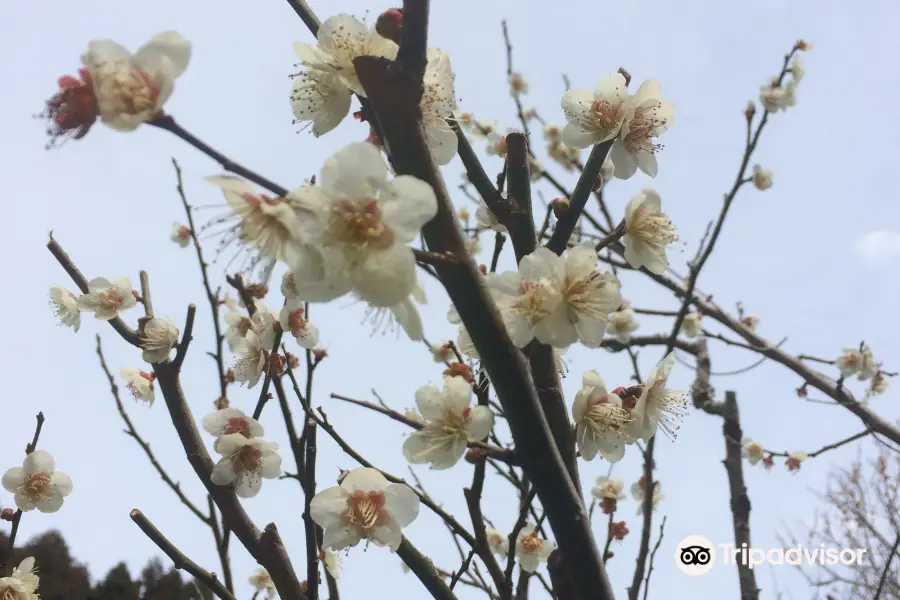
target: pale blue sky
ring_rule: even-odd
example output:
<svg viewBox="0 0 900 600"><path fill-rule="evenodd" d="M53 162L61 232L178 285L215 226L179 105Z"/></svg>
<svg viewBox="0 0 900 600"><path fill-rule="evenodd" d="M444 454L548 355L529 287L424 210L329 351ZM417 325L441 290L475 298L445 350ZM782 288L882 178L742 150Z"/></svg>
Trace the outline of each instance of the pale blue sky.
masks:
<svg viewBox="0 0 900 600"><path fill-rule="evenodd" d="M221 172L217 165L166 133L148 128L124 135L97 125L86 139L46 153L42 122L30 118L53 92L59 75L75 73L88 40L111 37L134 49L160 30L176 29L193 42L194 58L166 107L184 126L225 153L290 188L303 183L338 147L366 136L368 128L350 119L320 141L292 127L288 100L295 42L313 39L284 1L160 0L151 5L102 0L75 3L4 3L0 9L0 46L8 91L0 100L0 165L11 211L0 244L7 292L0 301L6 325L0 370L4 433L0 438L0 468L18 465L38 409L48 416L40 444L74 480L74 492L55 516L30 513L22 520L21 539L58 527L96 578L122 558L136 571L158 550L128 519L129 509L139 508L188 555L210 570L218 570L210 535L160 482L136 444L126 437L93 351L95 332L102 333L110 367L140 366L140 356L104 325L86 317L79 335L56 327L47 305L46 291L53 282L73 287L44 247L50 229L88 277L150 274L156 311L182 323L188 302L200 308L183 384L198 421L217 395L213 362L204 355L212 335L193 254L167 241L172 222L184 220L169 159L174 155L184 168L186 189L194 204L221 202L220 194L202 178ZM627 182L613 182L607 194L616 215L637 190L652 183L689 246L670 254L673 266L682 270L732 180L742 150L744 105L780 66L783 54L801 37L813 43L795 108L773 117L755 159L774 172L775 187L763 193L749 187L741 193L699 286L727 307L739 300L761 320L759 331L773 341L789 335L787 350L831 357L864 338L890 370L900 367L896 302L900 279L897 253L864 263L854 249L859 237L876 230L900 232L900 215L890 174L896 169L900 75L884 61L900 52L894 29L898 14L895 3L872 0L864 11L833 1L693 2L434 2L431 41L451 54L461 106L506 128L516 125L507 91L500 20L508 18L518 67L532 83L525 102L559 123L563 72L579 87L591 88L598 78L623 66L639 81L655 77L675 106L676 122L661 140L666 145L655 182L639 173ZM441 375L422 346L392 335L371 337L361 307L344 300L312 312L331 355L316 374L315 395L339 430L379 467L406 476L400 425L326 398L331 391L369 399L373 387L398 409L412 404L415 389ZM676 444L659 440L658 473L665 496L656 514L669 520L652 581L651 597L736 597L734 568L716 570L699 580L680 574L671 557L680 538L698 533L718 543L732 541L720 420L692 411ZM800 381L780 367L766 365L744 376L713 381L718 391L737 389L746 433L774 450L812 450L862 429L859 421L840 408L804 403L793 394ZM776 528L809 517L830 465L851 459L854 448L809 461L797 475L748 467L754 545L776 547ZM358 547L346 561L341 582L344 598L369 597L373 589L388 589L397 597L424 598L424 590L386 549ZM292 481L265 481L261 495L244 503L259 526L275 519L297 566L304 564L301 495ZM204 499L161 403L151 408L128 404L136 425L173 476L198 503ZM631 372L624 358L575 347L565 389L571 399L585 370L595 368L613 385L626 382ZM418 471L428 489L468 524L461 488L471 480L471 466L461 463L449 472ZM456 551L435 519L425 509L407 536L448 571L458 566ZM632 499L620 509L633 532L608 565L620 596L631 578L639 526ZM436 341L456 335L445 319L447 297L428 280L427 336ZM674 301L637 275L623 279L623 292L637 307L675 307ZM375 15L387 7L358 0L312 2L322 20L338 12ZM485 497L485 512L505 528L511 527L510 493L497 484ZM319 485L354 463L325 441L319 452ZM248 598L253 560L235 542L233 562L239 597ZM798 600L812 596L789 566L774 569L781 586ZM737 369L753 359L713 346L714 370ZM640 474L639 455L632 448L614 471L630 485ZM278 411L269 408L262 419L269 439L286 442ZM892 421L900 416L894 387L873 406ZM250 411L258 392L232 388L233 403ZM581 463L585 483L607 471L604 461ZM775 598L770 569L758 575L764 598ZM686 390L692 374L676 365L671 382ZM658 348L640 353L645 375L661 355ZM460 164L457 159L444 169L451 188L458 182ZM643 319L642 333L665 332L667 324ZM500 159L488 158L488 173L500 170Z"/></svg>

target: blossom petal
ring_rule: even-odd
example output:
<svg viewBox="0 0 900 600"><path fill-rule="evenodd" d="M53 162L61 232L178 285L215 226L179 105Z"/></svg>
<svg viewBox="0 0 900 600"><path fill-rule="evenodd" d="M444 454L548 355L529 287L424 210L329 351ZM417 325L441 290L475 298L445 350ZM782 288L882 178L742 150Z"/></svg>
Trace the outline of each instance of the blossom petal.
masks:
<svg viewBox="0 0 900 600"><path fill-rule="evenodd" d="M5 472L2 478L2 485L4 489L11 493L15 493L17 489L23 486L25 482L26 472L22 467L13 467Z"/></svg>
<svg viewBox="0 0 900 600"><path fill-rule="evenodd" d="M385 491L388 487L388 482L382 474L377 469L365 467L360 467L350 471L341 483L341 488L351 494L358 490L367 492L374 491Z"/></svg>
<svg viewBox="0 0 900 600"><path fill-rule="evenodd" d="M397 176L393 181L379 197L379 203L384 223L391 229L397 242L408 243L415 241L419 237L422 226L433 218L437 211L437 202L435 194L431 186L427 183L414 177L406 175Z"/></svg>
<svg viewBox="0 0 900 600"><path fill-rule="evenodd" d="M64 473L57 471L51 475L51 483L58 492L64 497L69 495L73 488L73 483L70 477Z"/></svg>
<svg viewBox="0 0 900 600"><path fill-rule="evenodd" d="M55 513L61 508L64 502L64 496L57 490L55 488L48 498L39 500L35 504L38 510L43 513Z"/></svg>
<svg viewBox="0 0 900 600"><path fill-rule="evenodd" d="M350 277L354 290L365 300L376 306L389 307L399 304L409 296L415 287L416 281L416 263L412 249L400 244L396 244L388 250L371 254L368 259L351 270Z"/></svg>
<svg viewBox="0 0 900 600"><path fill-rule="evenodd" d="M414 521L419 514L420 502L419 498L415 493L408 485L397 483L390 483L385 490L385 509L396 523L401 527L405 527Z"/></svg>
<svg viewBox="0 0 900 600"><path fill-rule="evenodd" d="M419 412L426 420L431 421L441 419L443 415L443 396L441 391L437 388L431 385L427 385L419 388L416 392L415 399Z"/></svg>
<svg viewBox="0 0 900 600"><path fill-rule="evenodd" d="M372 532L370 540L378 545L385 546L389 548L392 552L396 552L402 542L402 534L401 529L390 524L376 526Z"/></svg>
<svg viewBox="0 0 900 600"><path fill-rule="evenodd" d="M335 550L340 550L355 546L361 541L357 528L353 527L347 527L337 523L336 525L325 528L323 539L323 545L330 547Z"/></svg>
<svg viewBox="0 0 900 600"><path fill-rule="evenodd" d="M36 450L26 456L23 465L26 474L30 474L39 472L48 473L53 473L55 469L55 461L49 453L43 450Z"/></svg>
<svg viewBox="0 0 900 600"><path fill-rule="evenodd" d="M321 186L326 193L332 196L344 197L350 199L363 199L375 196L375 191L383 188L387 180L387 168L378 148L371 143L363 142L357 142L344 147L326 161L321 172L322 177Z"/></svg>
<svg viewBox="0 0 900 600"><path fill-rule="evenodd" d="M310 515L314 522L327 530L341 524L341 516L347 507L348 492L340 486L335 486L326 489L314 496L310 504Z"/></svg>
<svg viewBox="0 0 900 600"><path fill-rule="evenodd" d="M458 152L458 138L455 132L445 119L435 117L423 120L424 135L426 143L434 161L437 166L441 166L449 164Z"/></svg>
<svg viewBox="0 0 900 600"><path fill-rule="evenodd" d="M212 471L211 478L212 483L221 486L226 486L232 484L234 477L234 472L231 458L226 456L219 459Z"/></svg>
<svg viewBox="0 0 900 600"><path fill-rule="evenodd" d="M468 437L469 441L481 441L489 435L494 423L494 415L489 407L480 405L472 408L469 416Z"/></svg>

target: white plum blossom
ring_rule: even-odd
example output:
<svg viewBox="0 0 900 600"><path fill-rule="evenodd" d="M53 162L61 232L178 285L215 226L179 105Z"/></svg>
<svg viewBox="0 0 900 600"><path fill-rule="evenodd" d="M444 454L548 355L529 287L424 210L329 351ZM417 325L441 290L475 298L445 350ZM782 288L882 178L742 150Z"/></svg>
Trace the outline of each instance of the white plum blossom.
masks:
<svg viewBox="0 0 900 600"><path fill-rule="evenodd" d="M552 142L560 142L562 139L562 129L559 125L555 124L550 124L545 127L543 133L545 141Z"/></svg>
<svg viewBox="0 0 900 600"><path fill-rule="evenodd" d="M319 343L319 333L317 327L313 324L309 322L306 316L303 302L295 299L288 299L281 311L279 318L279 323L283 331L290 333L295 339L299 346L306 349L312 349Z"/></svg>
<svg viewBox="0 0 900 600"><path fill-rule="evenodd" d="M311 122L313 135L319 137L331 131L339 125L350 111L352 92L341 79L336 70L329 68L315 68L292 76L294 81L290 97L292 111L297 122Z"/></svg>
<svg viewBox="0 0 900 600"><path fill-rule="evenodd" d="M21 467L14 467L6 471L2 478L2 487L13 495L16 506L25 513L36 508L43 513L55 513L61 508L65 497L71 493L73 486L72 480L65 474L55 470L55 461L49 453L43 450L36 450L27 455Z"/></svg>
<svg viewBox="0 0 900 600"><path fill-rule="evenodd" d="M202 426L205 431L217 438L214 444L214 449L218 452L220 439L225 436L237 433L248 439L253 438L261 438L264 434L264 427L255 419L248 416L240 409L229 407L205 415L202 421Z"/></svg>
<svg viewBox="0 0 900 600"><path fill-rule="evenodd" d="M693 311L685 315L682 325L682 332L689 337L694 338L701 332L701 322L702 316L698 311Z"/></svg>
<svg viewBox="0 0 900 600"><path fill-rule="evenodd" d="M508 556L509 546L509 537L504 535L499 531L490 527L486 527L485 531L488 545L492 553L504 557Z"/></svg>
<svg viewBox="0 0 900 600"><path fill-rule="evenodd" d="M116 318L118 314L135 306L137 301L130 279L126 277L117 278L110 281L102 277L91 280L88 284L88 292L77 299L77 307L82 312L93 312L98 320L110 320Z"/></svg>
<svg viewBox="0 0 900 600"><path fill-rule="evenodd" d="M631 199L626 207L625 214L626 232L624 237L625 257L629 264L636 269L645 267L651 272L659 275L664 273L668 263L666 252L667 245L678 240L674 226L668 216L661 212L661 198L655 190L649 187L644 189Z"/></svg>
<svg viewBox="0 0 900 600"><path fill-rule="evenodd" d="M630 306L626 306L617 311L610 313L608 320L607 333L616 337L618 341L624 344L628 343L631 338L631 334L639 328L639 322L636 318L636 313Z"/></svg>
<svg viewBox="0 0 900 600"><path fill-rule="evenodd" d="M233 345L233 351L240 356L232 368L235 380L252 388L256 385L261 377L268 360L268 353L272 348L271 344L267 346L262 345L260 336L254 328L250 328L243 338L235 339Z"/></svg>
<svg viewBox="0 0 900 600"><path fill-rule="evenodd" d="M675 352L670 352L651 372L647 379L642 385L641 394L632 412L634 420L630 425L632 435L646 442L651 439L659 427L672 440L676 439L681 420L687 413L687 403L684 392L667 388L666 383L675 359Z"/></svg>
<svg viewBox="0 0 900 600"><path fill-rule="evenodd" d="M500 274L490 273L486 276L486 283L496 302L511 340L518 348L523 348L536 338L540 341L547 343L554 339L553 323L548 318L562 300L561 292L550 279L553 269L553 259L559 259L553 252L540 247L537 251L523 257L519 264L519 272L508 271Z"/></svg>
<svg viewBox="0 0 900 600"><path fill-rule="evenodd" d="M486 204L482 201L476 210L475 215L476 223L479 229L490 229L496 232L503 233L507 233L507 228L501 224L494 213L490 211Z"/></svg>
<svg viewBox="0 0 900 600"><path fill-rule="evenodd" d="M608 317L621 303L620 282L611 272L597 270L597 254L593 244L588 242L569 249L565 260L546 248L538 248L532 255L539 255L549 270L546 275L560 294L561 300L546 318L546 327L536 328L536 336L540 341L558 348L564 348L579 340L588 347L595 348L601 344L607 327Z"/></svg>
<svg viewBox="0 0 900 600"><path fill-rule="evenodd" d="M620 479L610 478L606 476L599 476L591 490L591 495L600 502L605 499L618 501L625 499L624 488L624 482Z"/></svg>
<svg viewBox="0 0 900 600"><path fill-rule="evenodd" d="M520 562L520 567L525 571L531 573L535 572L542 562L546 562L552 552L555 550L556 546L553 542L540 538L532 523L527 523L520 532L516 541L516 555Z"/></svg>
<svg viewBox="0 0 900 600"><path fill-rule="evenodd" d="M454 358L453 350L449 342L444 342L446 343L431 345L430 349L435 363L440 363L451 362Z"/></svg>
<svg viewBox="0 0 900 600"><path fill-rule="evenodd" d="M336 551L355 546L364 538L379 546L386 546L392 551L397 551L402 541L402 529L414 521L419 513L420 499L407 484L391 483L376 469L361 467L352 470L344 476L340 484L317 493L310 503L310 514L313 520L324 529L322 544Z"/></svg>
<svg viewBox="0 0 900 600"><path fill-rule="evenodd" d="M784 462L789 471L794 472L799 471L801 463L805 461L809 456L806 452L800 451L796 451L789 453L787 460Z"/></svg>
<svg viewBox="0 0 900 600"><path fill-rule="evenodd" d="M615 176L619 179L629 179L638 168L650 177L656 177L658 170L656 154L663 146L653 143L653 138L658 137L670 127L674 120L674 110L671 101L660 99L660 83L654 80L648 80L643 83L634 96L629 98L629 105L617 138L612 147L610 156L615 165Z"/></svg>
<svg viewBox="0 0 900 600"><path fill-rule="evenodd" d="M529 82L519 73L512 73L509 77L510 92L514 95L520 95L527 94L529 90Z"/></svg>
<svg viewBox="0 0 900 600"><path fill-rule="evenodd" d="M125 132L134 130L142 123L157 117L165 103L173 92L175 80L186 70L191 54L191 44L175 31L166 31L155 36L134 54L118 43L111 40L95 40L90 42L87 50L80 59L89 73L100 118L112 129Z"/></svg>
<svg viewBox="0 0 900 600"><path fill-rule="evenodd" d="M51 306L60 323L61 324L72 328L76 332L80 329L81 321L77 297L71 292L62 286L56 285L50 288L49 296Z"/></svg>
<svg viewBox="0 0 900 600"><path fill-rule="evenodd" d="M135 400L145 403L151 407L155 399L154 383L155 377L154 373L148 372L131 367L122 367L120 370L120 376L125 380L127 388Z"/></svg>
<svg viewBox="0 0 900 600"><path fill-rule="evenodd" d="M801 81L805 73L805 69L803 68L801 60L799 56L795 55L791 62L790 71L791 72L793 81L797 82Z"/></svg>
<svg viewBox="0 0 900 600"><path fill-rule="evenodd" d="M170 239L182 248L187 247L191 241L191 229L184 225L176 223L174 222Z"/></svg>
<svg viewBox="0 0 900 600"><path fill-rule="evenodd" d="M860 381L864 381L873 377L878 372L878 365L875 363L871 349L868 345L862 345L862 348L844 348L841 355L836 359L835 364L839 370L843 378L849 377L855 374Z"/></svg>
<svg viewBox="0 0 900 600"><path fill-rule="evenodd" d="M412 433L403 445L403 454L409 462L415 464L430 464L432 469L448 469L457 463L465 453L468 443L482 440L490 433L494 420L493 412L486 406L470 406L473 393L472 385L462 377L445 377L443 391L431 385L420 387L416 393L416 403L425 423L423 428Z"/></svg>
<svg viewBox="0 0 900 600"><path fill-rule="evenodd" d="M741 446L742 456L746 458L751 465L754 465L763 459L764 449L759 443L750 438L745 436L741 441Z"/></svg>
<svg viewBox="0 0 900 600"><path fill-rule="evenodd" d="M228 344L231 351L235 353L235 343L245 337L252 326L251 318L236 309L230 309L225 314L223 318L226 325L226 329L223 335ZM289 296L285 295L286 299Z"/></svg>
<svg viewBox="0 0 900 600"><path fill-rule="evenodd" d="M312 209L304 203L306 187L302 187L289 193L284 197L275 197L260 193L249 183L240 178L228 175L206 177L206 181L221 188L226 201L233 212L240 220L238 227L240 241L248 247L271 259L278 260L291 264L299 260L298 256L306 250L301 229L301 218L308 218Z"/></svg>
<svg viewBox="0 0 900 600"><path fill-rule="evenodd" d="M40 600L40 596L36 591L39 586L39 578L36 572L34 557L27 557L21 561L17 567L13 569L11 575L4 577L0 577L0 599L5 600Z"/></svg>
<svg viewBox="0 0 900 600"><path fill-rule="evenodd" d="M623 74L615 73L602 78L593 92L581 89L570 89L565 92L561 104L563 111L568 122L562 132L562 141L569 147L582 149L616 138L629 109L629 97L626 80Z"/></svg>
<svg viewBox="0 0 900 600"><path fill-rule="evenodd" d="M883 373L880 370L873 378L866 396L872 396L882 394L888 387L890 382L888 377Z"/></svg>
<svg viewBox="0 0 900 600"><path fill-rule="evenodd" d="M604 380L595 370L584 373L582 381L583 387L576 393L572 408L572 416L576 426L576 441L583 459L590 461L599 453L602 458L611 462L617 462L624 456L626 444L628 440L627 427L632 418L631 414L623 408L621 398L616 394L607 392Z"/></svg>
<svg viewBox="0 0 900 600"><path fill-rule="evenodd" d="M293 265L295 287L300 299L311 301L328 301L352 290L364 300L378 307L392 307L405 301L416 286L416 262L412 249L406 245L417 239L422 226L436 215L437 203L434 192L428 184L411 176L401 175L388 182L388 170L377 147L365 142L350 144L327 160L322 170L321 187L306 188L305 199L315 207L312 218L304 223L311 243L321 254L311 251L304 253Z"/></svg>
<svg viewBox="0 0 900 600"><path fill-rule="evenodd" d="M796 89L798 80L795 78L782 86L779 83L777 77L773 77L769 83L760 87L760 102L768 112L774 113L787 108L796 104Z"/></svg>
<svg viewBox="0 0 900 600"><path fill-rule="evenodd" d="M645 497L645 487L646 483L643 474L639 480L631 485L631 492L633 499L638 502L637 515L643 514L643 505ZM653 483L653 491L651 499L651 506L654 511L656 506L664 497L661 488L661 484L657 479Z"/></svg>
<svg viewBox="0 0 900 600"><path fill-rule="evenodd" d="M281 473L281 458L277 452L279 444L272 442L267 442L258 438L247 438L241 433L232 433L220 437L214 449L222 456L213 468L210 481L219 486L234 485L235 493L242 498L255 497L261 488L263 478L276 479Z"/></svg>
<svg viewBox="0 0 900 600"><path fill-rule="evenodd" d="M328 19L320 25L317 34L317 46L295 42L294 49L303 66L311 70L322 71L334 74L344 86L360 96L365 97L365 92L355 72L354 59L361 56L376 56L391 59L396 58L398 47L396 43L380 35L374 28L370 28L353 16L346 14L338 14Z"/></svg>
<svg viewBox="0 0 900 600"><path fill-rule="evenodd" d="M758 165L754 165L753 169L752 182L755 187L760 191L764 191L772 187L773 183L773 176L771 171L763 169Z"/></svg>
<svg viewBox="0 0 900 600"><path fill-rule="evenodd" d="M265 568L259 568L251 575L248 581L257 593L265 593L266 600L273 600L277 594L277 590L268 572Z"/></svg>
<svg viewBox="0 0 900 600"><path fill-rule="evenodd" d="M141 340L142 357L145 362L152 364L162 363L167 360L172 347L178 342L179 330L173 321L168 317L159 318L155 316L145 323Z"/></svg>
<svg viewBox="0 0 900 600"><path fill-rule="evenodd" d="M429 47L427 53L427 62L423 82L423 93L420 105L424 138L435 163L439 166L448 164L458 152L458 137L449 122L457 108L454 87L455 76L451 69L449 56L443 51L434 47Z"/></svg>

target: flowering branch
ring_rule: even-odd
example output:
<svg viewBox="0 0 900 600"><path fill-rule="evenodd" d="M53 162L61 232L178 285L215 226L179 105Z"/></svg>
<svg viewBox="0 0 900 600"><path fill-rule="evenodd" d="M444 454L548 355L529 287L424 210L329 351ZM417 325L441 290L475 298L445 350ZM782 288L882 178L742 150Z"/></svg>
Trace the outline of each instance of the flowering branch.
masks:
<svg viewBox="0 0 900 600"><path fill-rule="evenodd" d="M587 520L586 512L578 491L573 484L538 403L537 395L519 351L511 342L474 262L468 260L457 266L436 265L435 268L473 340L505 411L515 440L529 440L522 448L523 465L530 474L574 576L577 593L583 598L613 598L612 592ZM422 79L399 64L375 57L358 57L354 62L356 71L379 120L397 172L416 176L430 184L438 199L438 215L422 228L430 251L450 251L465 257L465 247L446 188L427 149L416 117L418 102L422 92Z"/></svg>
<svg viewBox="0 0 900 600"><path fill-rule="evenodd" d="M53 237L51 232L49 241L47 247L83 294L89 293L88 285L88 281L82 274L74 264L68 255L56 241ZM125 341L134 346L141 347L141 341L136 331L132 329L118 316L108 321L113 328Z"/></svg>
<svg viewBox="0 0 900 600"><path fill-rule="evenodd" d="M837 442L824 446L813 452L805 453L807 458L814 458L829 451L833 450L873 434L871 430L868 429L843 439ZM785 452L774 452L767 450L763 451L769 456L784 457L786 458L790 457L791 453Z"/></svg>
<svg viewBox="0 0 900 600"><path fill-rule="evenodd" d="M26 456L34 452L40 435L45 418L42 411L36 415L36 427L31 442L27 444L25 450ZM19 508L15 513L12 519L12 523L10 535L8 541L8 548L11 552L14 547L17 534L23 511ZM5 562L0 562L0 572L4 571L6 567Z"/></svg>
<svg viewBox="0 0 900 600"><path fill-rule="evenodd" d="M135 509L130 512L130 517L138 526L173 562L176 569L183 570L190 574L202 583L219 598L223 600L236 600L234 595L219 581L215 574L206 571L186 556L156 528L140 510Z"/></svg>
<svg viewBox="0 0 900 600"><path fill-rule="evenodd" d="M457 600L456 596L444 581L429 559L422 554L404 537L396 553L417 577L436 600Z"/></svg>

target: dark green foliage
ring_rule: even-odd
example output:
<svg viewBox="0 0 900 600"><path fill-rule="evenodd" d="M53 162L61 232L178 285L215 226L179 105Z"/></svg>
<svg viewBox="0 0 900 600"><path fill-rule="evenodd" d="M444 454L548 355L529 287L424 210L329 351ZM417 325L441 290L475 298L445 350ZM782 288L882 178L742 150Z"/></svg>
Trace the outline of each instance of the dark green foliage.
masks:
<svg viewBox="0 0 900 600"><path fill-rule="evenodd" d="M95 586L91 587L89 573L85 566L76 562L70 554L66 543L58 531L49 531L30 540L26 545L14 549L10 559L8 547L8 537L0 531L0 562L5 562L10 566L0 576L4 576L25 557L34 556L40 580L39 594L43 600L213 600L213 594L201 583L195 584L190 577L182 578L183 573L173 568L166 570L159 558L152 558L135 580L123 561L113 567Z"/></svg>

